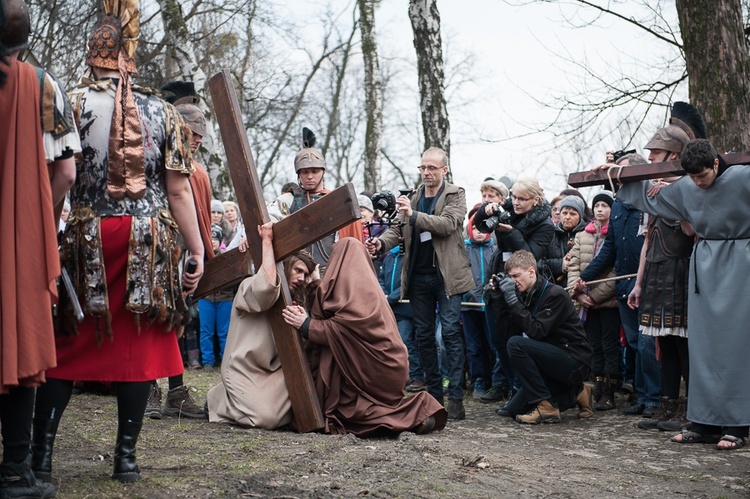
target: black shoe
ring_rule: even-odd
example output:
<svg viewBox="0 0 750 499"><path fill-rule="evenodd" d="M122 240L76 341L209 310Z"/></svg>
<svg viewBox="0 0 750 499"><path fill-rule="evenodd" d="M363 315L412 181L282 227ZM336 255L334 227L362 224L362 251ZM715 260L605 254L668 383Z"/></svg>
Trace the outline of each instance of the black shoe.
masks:
<svg viewBox="0 0 750 499"><path fill-rule="evenodd" d="M39 498L43 499L54 498L56 493L53 485L42 481L36 477L31 469L31 454L24 461L17 463L8 462L0 464L0 497L7 499Z"/></svg>
<svg viewBox="0 0 750 499"><path fill-rule="evenodd" d="M496 408L495 411L498 416L505 417L514 417L511 413L507 408L505 404Z"/></svg>
<svg viewBox="0 0 750 499"><path fill-rule="evenodd" d="M461 400L449 400L446 408L448 413L448 420L465 420L465 409Z"/></svg>
<svg viewBox="0 0 750 499"><path fill-rule="evenodd" d="M646 407L644 404L636 403L622 410L622 414L627 415L639 415L643 414ZM654 412L656 411L656 407L654 407Z"/></svg>
<svg viewBox="0 0 750 499"><path fill-rule="evenodd" d="M646 405L641 413L642 417L646 418L650 418L656 414L659 408L659 406L655 405Z"/></svg>

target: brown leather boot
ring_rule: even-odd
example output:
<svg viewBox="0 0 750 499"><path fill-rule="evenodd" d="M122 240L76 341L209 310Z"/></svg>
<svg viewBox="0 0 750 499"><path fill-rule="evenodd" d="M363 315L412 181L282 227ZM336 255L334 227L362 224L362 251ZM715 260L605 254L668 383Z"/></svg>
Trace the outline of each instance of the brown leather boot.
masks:
<svg viewBox="0 0 750 499"><path fill-rule="evenodd" d="M587 383L583 383L582 388L577 397L576 402L579 408L579 412L577 415L578 418L588 418L593 416L593 395L591 386Z"/></svg>
<svg viewBox="0 0 750 499"><path fill-rule="evenodd" d="M659 421L657 424L657 429L664 431L680 431L686 429L690 426L690 422L687 418L686 413L687 401L687 397L680 397L678 400L678 406L673 416L667 420Z"/></svg>
<svg viewBox="0 0 750 499"><path fill-rule="evenodd" d="M650 418L645 418L638 423L638 428L646 430L657 429L659 423L671 419L675 414L679 405L677 399L670 399L664 396L660 398L660 405L655 414Z"/></svg>
<svg viewBox="0 0 750 499"><path fill-rule="evenodd" d="M538 406L528 413L524 415L517 415L516 420L521 423L528 424L551 423L560 423L560 412L558 408L554 406L551 402L544 400L538 404Z"/></svg>

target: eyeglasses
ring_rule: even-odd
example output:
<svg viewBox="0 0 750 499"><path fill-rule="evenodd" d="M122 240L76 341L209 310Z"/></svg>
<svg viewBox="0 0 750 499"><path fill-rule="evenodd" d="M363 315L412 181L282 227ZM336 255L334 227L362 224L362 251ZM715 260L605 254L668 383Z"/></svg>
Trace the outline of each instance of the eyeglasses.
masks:
<svg viewBox="0 0 750 499"><path fill-rule="evenodd" d="M421 172L427 171L430 172L435 172L443 168L442 166L428 165L421 165L416 168Z"/></svg>
<svg viewBox="0 0 750 499"><path fill-rule="evenodd" d="M531 200L534 198L528 197L522 197L520 196L512 195L512 199L515 201L526 202Z"/></svg>

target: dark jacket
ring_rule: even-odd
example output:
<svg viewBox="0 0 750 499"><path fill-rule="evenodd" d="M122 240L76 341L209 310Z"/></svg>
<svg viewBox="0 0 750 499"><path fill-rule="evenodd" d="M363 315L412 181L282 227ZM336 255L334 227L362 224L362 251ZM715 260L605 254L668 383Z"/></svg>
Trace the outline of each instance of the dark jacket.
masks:
<svg viewBox="0 0 750 499"><path fill-rule="evenodd" d="M554 235L554 227L550 219L551 209L548 203L535 207L526 214L519 215L512 212L512 204L506 201L505 210L511 212L510 224L513 228L509 233L495 231L498 250L492 262L492 273L504 272L504 262L503 253L512 253L519 250L526 250L531 252L538 261L547 257L550 244ZM484 203L476 213L474 220L474 226L481 230L484 221L489 218L486 214Z"/></svg>
<svg viewBox="0 0 750 499"><path fill-rule="evenodd" d="M412 317L411 305L407 303L399 303L401 296L401 276L403 261L403 255L400 254L399 247L397 246L385 254L382 266L378 276L378 280L382 289L386 295L388 301L393 311L397 321L408 319Z"/></svg>
<svg viewBox="0 0 750 499"><path fill-rule="evenodd" d="M545 267L550 271L553 282L563 287L567 287L567 272L563 272L563 259L568 252L572 249L577 234L585 229L587 222L582 218L578 225L570 230L565 230L560 222L554 227L555 233L548 249L548 253L546 257L538 260L538 270L546 277Z"/></svg>
<svg viewBox="0 0 750 499"><path fill-rule="evenodd" d="M602 248L586 269L581 273L580 278L586 281L593 280L606 273L609 267L613 266L617 276L637 273L641 250L645 237L637 235L642 212L615 199L611 212L609 229ZM615 286L615 295L618 300L626 300L635 285L636 277L618 280Z"/></svg>
<svg viewBox="0 0 750 499"><path fill-rule="evenodd" d="M483 286L488 282L492 272L490 265L493 256L497 250L494 239L490 238L481 243L473 241L470 237L465 240L466 251L471 267L471 271L476 287L465 294L463 298L464 302L484 303L483 292ZM462 310L483 311L484 307L480 308L470 307L462 307Z"/></svg>
<svg viewBox="0 0 750 499"><path fill-rule="evenodd" d="M577 312L568 294L562 287L551 283L539 277L530 291L519 295L519 302L510 308L510 316L509 325L511 335L519 335L524 332L530 338L552 344L564 350L573 358L590 367L592 354L592 350Z"/></svg>

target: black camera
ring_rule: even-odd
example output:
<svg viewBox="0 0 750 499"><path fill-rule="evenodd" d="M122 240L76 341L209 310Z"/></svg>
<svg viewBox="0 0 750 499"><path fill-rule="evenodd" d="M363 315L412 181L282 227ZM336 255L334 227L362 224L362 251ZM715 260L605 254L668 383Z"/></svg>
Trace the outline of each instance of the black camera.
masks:
<svg viewBox="0 0 750 499"><path fill-rule="evenodd" d="M374 194L371 198L372 203L374 208L381 211L381 213L388 214L393 213L396 209L396 198L394 194L389 190L382 190L381 192Z"/></svg>
<svg viewBox="0 0 750 499"><path fill-rule="evenodd" d="M484 285L483 290L490 291L494 289L497 290L499 289L501 281L507 276L503 271L499 273L491 276L490 281Z"/></svg>
<svg viewBox="0 0 750 499"><path fill-rule="evenodd" d="M623 157L629 154L633 154L637 152L634 148L630 150L620 150L613 152L614 161L615 163Z"/></svg>
<svg viewBox="0 0 750 499"><path fill-rule="evenodd" d="M491 233L497 228L499 224L510 224L511 214L510 212L504 210L502 206L498 204L498 213L489 217L484 221L483 226L485 230L482 230L482 232Z"/></svg>

